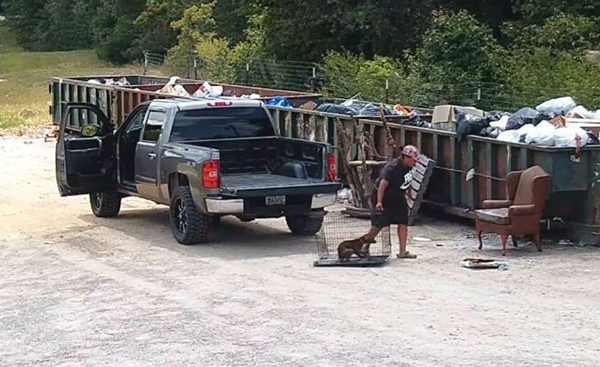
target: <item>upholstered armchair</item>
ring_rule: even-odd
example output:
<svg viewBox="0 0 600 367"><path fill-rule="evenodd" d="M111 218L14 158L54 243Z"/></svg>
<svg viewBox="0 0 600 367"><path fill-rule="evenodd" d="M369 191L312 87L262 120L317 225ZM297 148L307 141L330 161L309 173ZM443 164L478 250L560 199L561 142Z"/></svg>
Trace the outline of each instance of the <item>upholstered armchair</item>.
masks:
<svg viewBox="0 0 600 367"><path fill-rule="evenodd" d="M550 177L540 166L534 166L522 171L509 172L506 180L507 200L487 200L482 203L482 209L476 211L476 231L479 242L479 249L482 250L482 233L496 233L501 236L502 256L506 256L507 240L511 235L514 246L517 246L516 236L525 235L533 235L537 250L541 252L540 227L540 221L543 215L544 207L550 186Z"/></svg>

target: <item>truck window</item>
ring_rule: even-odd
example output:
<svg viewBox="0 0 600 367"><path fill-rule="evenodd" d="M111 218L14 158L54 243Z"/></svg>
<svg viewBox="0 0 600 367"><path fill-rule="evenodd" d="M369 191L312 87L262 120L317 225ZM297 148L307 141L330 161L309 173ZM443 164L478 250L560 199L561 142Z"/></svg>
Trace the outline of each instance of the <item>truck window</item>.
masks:
<svg viewBox="0 0 600 367"><path fill-rule="evenodd" d="M271 121L267 113L263 108L257 107L232 107L230 108L209 108L179 111L175 117L172 129L171 138L172 142L238 138L261 137L274 136L275 134Z"/></svg>
<svg viewBox="0 0 600 367"><path fill-rule="evenodd" d="M142 140L147 141L155 142L159 139L162 129L166 115L166 113L162 111L150 111L146 124L144 131Z"/></svg>

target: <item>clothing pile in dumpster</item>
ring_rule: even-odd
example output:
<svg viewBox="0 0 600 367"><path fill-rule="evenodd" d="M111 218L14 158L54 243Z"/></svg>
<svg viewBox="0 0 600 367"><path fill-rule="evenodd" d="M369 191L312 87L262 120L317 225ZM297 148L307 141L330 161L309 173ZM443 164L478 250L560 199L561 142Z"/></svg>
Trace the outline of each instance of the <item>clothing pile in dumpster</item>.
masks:
<svg viewBox="0 0 600 367"><path fill-rule="evenodd" d="M576 104L572 97L561 97L544 102L535 108L525 107L513 113L500 111L484 112L480 114L465 112L456 113L456 130L459 141L464 140L469 135L475 135L494 138L508 143L521 143L547 147L565 147L580 148L587 145L600 145L598 137L600 130L600 110L590 111L584 107Z"/></svg>

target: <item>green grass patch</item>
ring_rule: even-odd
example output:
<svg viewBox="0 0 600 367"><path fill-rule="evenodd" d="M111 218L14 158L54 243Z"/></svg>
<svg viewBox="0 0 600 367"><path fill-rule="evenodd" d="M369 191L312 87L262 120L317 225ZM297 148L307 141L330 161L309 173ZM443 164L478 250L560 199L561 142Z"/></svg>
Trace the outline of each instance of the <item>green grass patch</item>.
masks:
<svg viewBox="0 0 600 367"><path fill-rule="evenodd" d="M38 126L50 123L49 104L51 97L48 91L48 82L53 77L62 76L101 75L141 73L142 69L138 66L121 67L108 64L98 59L94 50L81 50L65 52L25 52L17 46L5 26L0 25L0 130L23 126Z"/></svg>

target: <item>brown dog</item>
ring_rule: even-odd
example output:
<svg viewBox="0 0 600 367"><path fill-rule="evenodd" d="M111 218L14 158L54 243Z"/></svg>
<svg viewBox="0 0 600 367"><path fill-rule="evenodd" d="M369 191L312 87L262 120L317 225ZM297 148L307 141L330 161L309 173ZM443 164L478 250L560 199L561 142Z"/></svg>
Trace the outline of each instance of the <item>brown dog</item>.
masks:
<svg viewBox="0 0 600 367"><path fill-rule="evenodd" d="M338 247L338 257L340 261L349 261L353 254L354 254L360 258L368 257L369 249L370 245L376 242L374 239L370 239L365 235L353 240L347 240L340 243Z"/></svg>

